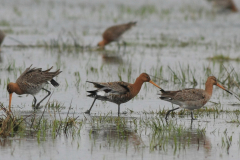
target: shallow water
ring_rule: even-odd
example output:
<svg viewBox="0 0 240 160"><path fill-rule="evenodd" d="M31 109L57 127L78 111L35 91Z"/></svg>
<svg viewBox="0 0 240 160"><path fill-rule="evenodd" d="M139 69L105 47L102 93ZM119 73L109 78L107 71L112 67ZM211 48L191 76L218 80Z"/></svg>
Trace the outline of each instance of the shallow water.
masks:
<svg viewBox="0 0 240 160"><path fill-rule="evenodd" d="M168 159L222 159L239 159L240 134L239 129L239 123L226 123L232 120L238 120L238 116L224 113L218 117L194 114L199 119L193 122L193 126L186 133L191 139L184 149L175 148L170 139L166 146L166 150L158 149L151 149L150 141L153 134L151 128L143 132L140 128L136 131L130 126L125 130L129 137L126 142L114 134L116 129L110 124L106 123L95 131L90 117L82 113L90 107L93 99L87 97L86 91L94 87L85 80L104 82L121 80L133 83L140 73L145 72L158 78L151 78L165 90L175 90L194 87L204 89L204 83L209 75L215 75L222 83L228 75L224 67L230 71L232 67L239 74L239 61L211 61L206 59L218 55L224 55L236 59L240 54L240 39L238 35L240 23L240 14L219 14L213 11L208 2L195 0L141 1L81 1L74 0L66 1L59 0L55 1L9 1L5 0L1 3L0 16L0 28L6 32L7 36L1 48L0 63L1 80L0 85L0 98L4 106L8 106L8 94L6 90L7 81L15 81L22 71L31 65L45 69L54 66L53 70L59 69L63 71L56 79L60 84L59 88L47 87L53 94L49 102L57 102L65 106L61 113L63 117L67 114L70 103L73 108L69 113L79 116L79 120L85 120L80 136L76 138L60 136L55 139L48 137L47 141L38 142L35 136L22 138L16 137L1 139L1 156L5 158L38 159L64 159L68 158L81 159ZM146 115L153 118L161 116L154 114L149 114L150 111L157 112L163 108L168 109L172 108L172 104L159 100L158 89L150 84L144 84L138 96L127 103L121 105L121 112L127 112L123 117L131 118L135 118L140 122ZM123 23L130 21L138 21L138 25L122 36L127 43L126 50L122 46L118 52L116 42L107 46L105 51L100 51L93 48L101 38L101 33L110 25ZM239 109L238 100L221 89L214 87L212 102L221 103L222 110L234 110ZM32 103L33 97L24 95L20 97L14 94L12 103L12 107L16 115L27 115L32 112ZM117 105L109 102L96 101L95 105L92 111L92 116L106 115L112 110L111 116L117 116ZM182 117L173 117L171 120L186 127L190 128L190 115ZM225 137L233 136L230 148L226 150ZM205 129L205 135L195 136L198 128ZM83 49L74 47L74 39L80 46L89 46L93 49L87 48ZM46 92L42 91L35 97L39 100L45 96ZM227 87L238 94L239 90L235 85ZM172 69L181 78L174 80ZM193 75L198 83L194 86L191 82ZM182 70L186 73L186 80L182 83L183 77ZM210 102L205 105L210 108L215 106ZM90 139L90 131L96 132L97 137L93 134ZM177 140L178 146L182 144L182 140ZM18 47L18 45L25 45L31 47ZM46 99L41 105L47 104ZM41 115L43 109L37 112ZM237 6L240 6L240 2L236 2ZM116 146L109 146L110 142Z"/></svg>

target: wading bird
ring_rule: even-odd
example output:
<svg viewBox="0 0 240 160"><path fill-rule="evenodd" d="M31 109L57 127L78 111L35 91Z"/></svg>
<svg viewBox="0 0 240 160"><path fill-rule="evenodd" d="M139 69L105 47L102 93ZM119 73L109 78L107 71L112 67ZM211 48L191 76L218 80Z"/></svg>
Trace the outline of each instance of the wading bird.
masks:
<svg viewBox="0 0 240 160"><path fill-rule="evenodd" d="M10 82L7 86L7 90L9 93L9 111L11 111L11 105L12 95L14 92L19 95L26 94L31 94L34 98L34 108L39 108L41 102L48 97L51 93L51 92L44 88L43 87L50 82L54 87L60 86L59 85L53 78L62 72L63 71L58 70L54 72L49 72L53 67L50 68L44 71L43 72L41 68L31 68L32 65L24 71L19 77L16 81L16 83ZM37 99L35 98L35 94L36 94L42 89L48 92L48 95L46 96L36 105Z"/></svg>
<svg viewBox="0 0 240 160"><path fill-rule="evenodd" d="M180 108L191 110L191 116L192 120L194 120L193 115L193 110L195 109L199 109L205 105L210 99L212 95L213 89L213 85L215 85L229 93L232 94L231 92L230 92L218 83L216 78L213 76L209 76L205 84L205 90L201 89L196 89L192 88L175 91L168 91L160 90L161 92L160 96L161 95L160 99L163 100L168 101L172 103L181 106L171 110L169 110L166 114L165 120L166 118L167 120L169 113Z"/></svg>
<svg viewBox="0 0 240 160"><path fill-rule="evenodd" d="M98 46L102 48L106 47L104 46L114 41L116 41L118 45L118 49L120 47L119 42L118 42L121 37L123 33L130 29L131 27L136 25L137 22L128 22L130 23L123 24L112 26L106 29L102 35L103 40L98 43ZM125 47L126 43L124 42L123 42Z"/></svg>
<svg viewBox="0 0 240 160"><path fill-rule="evenodd" d="M124 103L130 100L136 96L139 92L143 83L146 82L152 83L153 85L161 89L160 87L151 80L148 74L144 73L142 73L136 80L134 84L129 83L120 81L121 82L114 82L102 83L86 81L93 84L97 88L96 90L88 91L87 92L91 93L87 96L94 98L94 100L89 110L88 110L84 113L90 114L90 112L96 100L96 99L104 101L109 101L114 103L118 105L118 116L120 113L120 104Z"/></svg>

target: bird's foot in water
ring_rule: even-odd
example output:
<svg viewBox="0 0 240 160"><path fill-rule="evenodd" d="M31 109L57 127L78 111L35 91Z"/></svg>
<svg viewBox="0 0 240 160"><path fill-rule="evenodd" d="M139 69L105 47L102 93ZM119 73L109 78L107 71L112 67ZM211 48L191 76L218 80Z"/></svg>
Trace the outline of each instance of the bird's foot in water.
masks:
<svg viewBox="0 0 240 160"><path fill-rule="evenodd" d="M38 104L34 106L31 106L35 109L42 109L44 107L39 105L41 104Z"/></svg>

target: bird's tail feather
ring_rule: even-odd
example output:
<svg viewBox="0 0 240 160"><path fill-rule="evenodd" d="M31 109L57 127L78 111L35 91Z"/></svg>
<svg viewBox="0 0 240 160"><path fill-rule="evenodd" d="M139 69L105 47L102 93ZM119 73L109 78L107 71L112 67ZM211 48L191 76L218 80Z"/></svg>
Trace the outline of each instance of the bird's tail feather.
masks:
<svg viewBox="0 0 240 160"><path fill-rule="evenodd" d="M89 97L94 97L96 94L97 90L94 90L90 91L86 91L91 94L87 95Z"/></svg>
<svg viewBox="0 0 240 160"><path fill-rule="evenodd" d="M51 83L54 87L58 87L59 86L59 82L58 84L54 79L51 79L50 83L51 81Z"/></svg>

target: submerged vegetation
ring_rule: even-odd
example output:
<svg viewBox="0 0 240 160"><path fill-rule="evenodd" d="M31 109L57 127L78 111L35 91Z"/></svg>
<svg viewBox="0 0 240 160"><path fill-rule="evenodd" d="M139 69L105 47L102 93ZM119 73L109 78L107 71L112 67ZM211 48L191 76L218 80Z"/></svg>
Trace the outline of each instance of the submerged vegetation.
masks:
<svg viewBox="0 0 240 160"><path fill-rule="evenodd" d="M49 138L55 139L62 136L70 137L74 139L81 136L81 135L87 127L89 140L92 141L95 147L99 147L107 145L110 148L114 148L123 149L127 147L133 146L137 148L141 147L148 148L150 152L159 151L167 152L171 149L175 155L178 152L183 151L189 148L198 146L210 150L211 148L209 139L206 136L206 132L207 126L201 123L197 120L193 122L187 119L188 115L190 118L190 112L183 110L170 114L174 117L167 121L165 119L166 110L165 109L140 113L141 117L132 117L133 111L129 113L130 115L126 117L114 117L110 111L107 115L93 116L85 116L80 118L71 113L72 107L70 106L66 115L62 118L62 111L65 107L56 102L54 103L49 103L40 114L35 111L27 115L23 115L18 118L11 113L1 104L1 108L5 113L0 122L0 137L19 136L23 138L30 135L34 137L39 144L45 141ZM240 110L225 110L220 104L216 104L215 106L197 110L194 112L199 120L213 118L214 120L221 119L223 115L227 115L230 120L228 123L237 123L239 126L239 120ZM228 153L231 146L232 137L227 136L226 132L222 132L223 136L222 147L226 147ZM102 143L97 142L99 138L104 140ZM186 122L178 122L182 119L186 119ZM184 123L189 123L189 126L188 126ZM192 124L197 122L197 125Z"/></svg>
<svg viewBox="0 0 240 160"><path fill-rule="evenodd" d="M217 61L235 61L239 62L240 61L240 57L234 58L230 58L229 56L219 55L215 55L215 56L207 58L208 60Z"/></svg>
<svg viewBox="0 0 240 160"><path fill-rule="evenodd" d="M153 1L149 2L141 1L137 2L129 1L96 2L69 1L58 3L51 1L45 3L39 0L28 1L28 9L26 3L3 3L2 12L9 16L1 15L0 26L6 35L4 43L1 45L0 62L1 75L0 80L1 97L0 110L0 139L1 157L7 159L14 157L19 157L23 159L85 159L138 159L228 159L232 157L238 160L240 145L239 129L240 121L239 101L235 97L240 96L239 58L240 46L240 40L236 32L239 25L239 15L219 15L213 12L206 1ZM93 113L89 115L82 113L92 104L92 99L86 97L86 92L91 86L86 81L108 82L113 81L123 81L134 83L137 75L143 72L148 73L153 81L162 88L168 90L179 90L185 88L204 88L207 77L214 75L222 85L235 94L231 95L214 87L212 99L202 108L194 111L194 116L197 120L191 121L191 111L180 109L171 113L167 122L165 119L166 111L177 106L159 99L159 90L145 83L138 95L126 104L121 105L121 112L120 117L116 117L117 109L113 103L96 102ZM63 71L57 78L60 85L57 89L46 86L50 91L54 91L53 97L39 110L33 110L31 103L33 97L22 95L13 100L13 112L8 112L8 95L6 89L9 82L17 79L20 75L30 64L44 69L52 66ZM97 43L101 38L102 31L111 25L130 22L128 21L138 21L137 25L123 36L126 46L120 41L119 46L114 42L110 44L103 50L97 49ZM39 97L45 96L45 92L40 92Z"/></svg>

